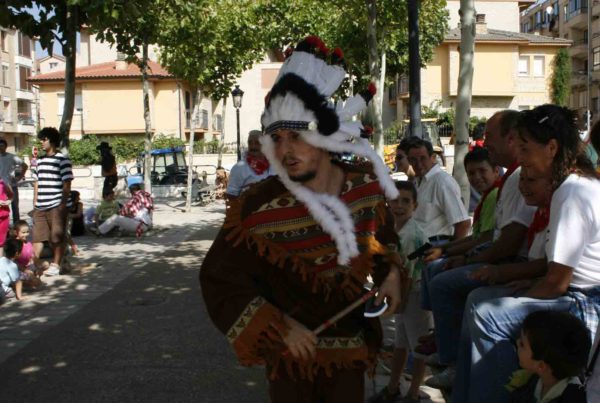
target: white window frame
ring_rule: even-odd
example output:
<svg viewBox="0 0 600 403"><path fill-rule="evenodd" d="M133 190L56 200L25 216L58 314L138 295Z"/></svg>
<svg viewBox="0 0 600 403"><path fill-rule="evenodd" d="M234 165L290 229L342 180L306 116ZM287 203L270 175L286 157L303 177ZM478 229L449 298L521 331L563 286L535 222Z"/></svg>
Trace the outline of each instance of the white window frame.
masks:
<svg viewBox="0 0 600 403"><path fill-rule="evenodd" d="M2 80L0 83L0 85L7 87L10 86L9 74L10 68L8 64L7 63L3 63L0 67L1 71Z"/></svg>
<svg viewBox="0 0 600 403"><path fill-rule="evenodd" d="M525 77L530 75L529 67L530 63L530 57L521 55L519 57L517 71L518 75L522 77ZM527 63L525 65L526 69L522 71L522 62L523 62Z"/></svg>
<svg viewBox="0 0 600 403"><path fill-rule="evenodd" d="M543 55L535 55L537 56L533 56L532 71L533 76L536 77L545 77L545 56ZM541 60L541 65L537 66L541 68L541 71L537 71L536 66L536 63L536 62L540 62Z"/></svg>
<svg viewBox="0 0 600 403"><path fill-rule="evenodd" d="M73 114L75 115L79 115L83 109L82 106L82 94L80 93L76 93L75 95L74 110ZM64 109L64 93L57 93L57 114L58 116L62 116Z"/></svg>

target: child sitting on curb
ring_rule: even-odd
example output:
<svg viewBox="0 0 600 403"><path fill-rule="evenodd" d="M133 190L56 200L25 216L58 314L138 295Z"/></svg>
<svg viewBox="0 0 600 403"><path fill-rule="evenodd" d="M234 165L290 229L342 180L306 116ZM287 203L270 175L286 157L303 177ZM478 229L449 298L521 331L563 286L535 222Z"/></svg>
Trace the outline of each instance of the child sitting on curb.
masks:
<svg viewBox="0 0 600 403"><path fill-rule="evenodd" d="M97 207L95 214L95 219L96 225L100 225L114 214L118 214L120 209L119 203L115 199L115 194L113 190L108 190L103 193L103 199Z"/></svg>
<svg viewBox="0 0 600 403"><path fill-rule="evenodd" d="M392 366L389 382L379 393L371 398L368 402L375 403L395 402L400 397L399 382L407 362L409 351L413 350L418 344L417 338L432 327L432 321L431 312L420 309L420 287L421 271L424 265L421 259L409 260L407 256L423 245L426 239L422 229L412 217L417 205L417 192L413 183L406 181L396 182L396 186L399 191L399 197L389 202L395 221L395 228L399 238L399 251L404 261L404 266L407 271L409 282L402 290L403 300L403 311L395 317L396 332ZM413 362L411 383L407 395L400 401L406 403L419 402L419 389L424 378L425 366L424 359L415 357Z"/></svg>
<svg viewBox="0 0 600 403"><path fill-rule="evenodd" d="M518 351L519 363L522 368L514 373L511 382L507 387L511 392L511 403L535 402L554 403L583 403L587 402L586 392L578 377L584 371L591 346L590 334L586 327L580 320L568 313L556 311L538 311L529 314L523 323L520 337L518 341Z"/></svg>
<svg viewBox="0 0 600 403"><path fill-rule="evenodd" d="M14 261L19 257L19 252L22 247L22 242L15 239L10 238L5 241L4 248L4 256L0 257L0 303L4 302L5 299L16 297L17 300L22 300L22 283L17 265Z"/></svg>
<svg viewBox="0 0 600 403"><path fill-rule="evenodd" d="M43 271L48 268L48 263L36 261L32 243L29 240L30 228L27 222L23 220L19 220L13 227L11 233L11 237L22 242L22 247L19 255L15 262L19 268L21 280L22 280L25 287L38 288L42 283L39 277Z"/></svg>

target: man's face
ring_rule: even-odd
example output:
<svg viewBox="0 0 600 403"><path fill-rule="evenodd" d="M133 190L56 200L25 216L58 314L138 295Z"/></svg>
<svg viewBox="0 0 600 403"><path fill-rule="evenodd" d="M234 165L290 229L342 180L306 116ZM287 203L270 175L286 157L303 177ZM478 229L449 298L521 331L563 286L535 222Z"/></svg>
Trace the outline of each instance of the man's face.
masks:
<svg viewBox="0 0 600 403"><path fill-rule="evenodd" d="M465 167L469 183L481 194L485 192L491 188L496 180L498 179L499 173L498 167L492 167L488 161L479 161L477 162L469 162Z"/></svg>
<svg viewBox="0 0 600 403"><path fill-rule="evenodd" d="M253 135L248 137L248 154L250 154L256 156L260 156L262 155L261 148L261 144L259 140L259 136L255 135Z"/></svg>
<svg viewBox="0 0 600 403"><path fill-rule="evenodd" d="M5 154L6 152L7 147L6 143L2 142L0 142L0 154Z"/></svg>
<svg viewBox="0 0 600 403"><path fill-rule="evenodd" d="M503 166L507 166L511 162L506 160L511 160L509 150L509 142L512 138L512 134L502 135L500 123L501 119L501 114L497 114L488 119L486 125L484 147L488 150L492 164Z"/></svg>
<svg viewBox="0 0 600 403"><path fill-rule="evenodd" d="M307 182L315 178L319 167L324 161L329 159L329 155L327 151L313 146L304 141L299 133L294 131L284 129L270 135L274 145L275 157L283 166L291 180L299 182Z"/></svg>
<svg viewBox="0 0 600 403"><path fill-rule="evenodd" d="M51 149L51 144L48 138L47 137L43 137L45 138L40 139L42 145L42 149L47 152L48 151Z"/></svg>
<svg viewBox="0 0 600 403"><path fill-rule="evenodd" d="M422 146L409 149L408 154L408 160L410 164L413 168L417 177L421 177L425 176L436 163L436 159L435 154L429 155L426 147Z"/></svg>

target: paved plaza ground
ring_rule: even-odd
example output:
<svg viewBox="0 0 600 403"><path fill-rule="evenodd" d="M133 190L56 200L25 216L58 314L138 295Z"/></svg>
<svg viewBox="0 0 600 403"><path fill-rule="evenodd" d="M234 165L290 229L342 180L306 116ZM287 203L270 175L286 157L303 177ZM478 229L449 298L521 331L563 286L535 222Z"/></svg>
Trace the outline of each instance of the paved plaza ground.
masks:
<svg viewBox="0 0 600 403"><path fill-rule="evenodd" d="M27 292L25 301L12 300L0 307L0 378L5 386L2 400L14 402L123 401L268 402L266 381L263 368L245 368L238 365L225 338L214 328L204 308L198 281L198 274L202 260L222 222L225 205L216 203L203 207L194 207L189 214L174 208L181 201L158 201L155 215L155 230L139 240L133 237L101 238L87 236L76 238L83 255L72 260L75 268L72 274L43 278L47 285L42 291ZM380 367L374 381L367 380L367 396L384 386L388 378ZM425 389L434 401L443 401L435 390ZM386 327L387 340L391 340L393 325L387 320ZM27 200L22 200L22 212L27 212Z"/></svg>

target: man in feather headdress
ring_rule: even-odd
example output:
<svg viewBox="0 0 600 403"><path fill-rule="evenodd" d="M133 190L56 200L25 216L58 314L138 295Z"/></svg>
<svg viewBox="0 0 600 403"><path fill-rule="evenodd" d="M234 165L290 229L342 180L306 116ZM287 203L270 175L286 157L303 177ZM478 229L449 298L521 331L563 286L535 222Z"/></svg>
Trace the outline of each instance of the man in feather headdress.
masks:
<svg viewBox="0 0 600 403"><path fill-rule="evenodd" d="M269 393L273 402L362 402L364 397L364 371L373 365L381 340L381 328L378 319L365 319L362 308L357 308L319 335L312 331L364 294L363 286L370 274L379 289L376 305L386 298L392 313L399 303L400 263L394 251L397 240L392 217L387 208L386 198L397 198L397 191L382 160L374 152L365 136L367 132L359 121L353 121L352 117L365 108L375 91L374 87L334 106L329 100L344 79L343 56L339 49L330 52L318 37L308 37L288 56L267 99L263 117L262 150L276 175L252 186L230 205L222 228L204 261L200 275L203 295L210 316L232 345L240 362L245 365L266 365L270 382ZM356 165L341 163L334 158L336 153L351 153L372 161Z"/></svg>

